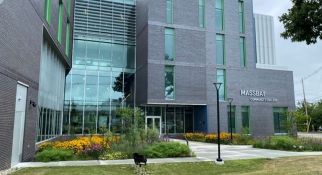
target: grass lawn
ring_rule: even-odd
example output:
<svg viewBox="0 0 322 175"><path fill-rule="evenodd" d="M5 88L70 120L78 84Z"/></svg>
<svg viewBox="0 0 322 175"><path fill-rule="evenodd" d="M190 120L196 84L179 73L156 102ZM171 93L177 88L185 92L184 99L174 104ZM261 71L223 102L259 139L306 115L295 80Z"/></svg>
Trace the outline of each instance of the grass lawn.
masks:
<svg viewBox="0 0 322 175"><path fill-rule="evenodd" d="M143 170L144 174L150 175L154 174L171 175L175 175L180 174L185 175L206 174L204 175L219 174L278 174L282 175L287 174L322 174L322 156L306 156L302 157L288 157L275 159L271 160L263 159L236 160L226 161L224 165L217 165L213 162L176 163L148 164ZM92 175L115 175L138 174L135 170L135 165L106 165L104 166L93 166L71 167L73 166L65 167L52 167L30 168L24 168L10 174L12 175L81 175L85 174Z"/></svg>

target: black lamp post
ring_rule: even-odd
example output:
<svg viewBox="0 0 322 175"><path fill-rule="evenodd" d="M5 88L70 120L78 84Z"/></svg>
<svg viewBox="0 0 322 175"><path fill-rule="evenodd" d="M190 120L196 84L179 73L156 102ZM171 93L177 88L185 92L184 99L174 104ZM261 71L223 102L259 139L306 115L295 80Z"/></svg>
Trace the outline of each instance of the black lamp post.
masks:
<svg viewBox="0 0 322 175"><path fill-rule="evenodd" d="M230 111L229 116L230 114L229 118L230 116L230 129L231 141L232 143L232 122L231 109L231 104L233 100L233 98L228 98L227 101L228 99Z"/></svg>
<svg viewBox="0 0 322 175"><path fill-rule="evenodd" d="M220 119L219 114L219 90L222 83L218 82L214 83L212 83L216 86L217 94L217 122L218 138L217 136L218 144L218 155L217 162L222 162L222 159L220 157L220 121L219 117Z"/></svg>

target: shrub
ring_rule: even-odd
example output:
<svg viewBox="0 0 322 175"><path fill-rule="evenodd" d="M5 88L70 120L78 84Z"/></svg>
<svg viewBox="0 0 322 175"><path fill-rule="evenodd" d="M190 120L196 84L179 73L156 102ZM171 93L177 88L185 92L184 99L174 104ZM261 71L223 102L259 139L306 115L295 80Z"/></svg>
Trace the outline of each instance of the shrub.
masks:
<svg viewBox="0 0 322 175"><path fill-rule="evenodd" d="M101 154L103 153L103 149L102 145L98 144L93 144L89 147L85 147L83 151L82 149L79 154L81 156L86 157L84 158L88 157L96 159L98 159Z"/></svg>
<svg viewBox="0 0 322 175"><path fill-rule="evenodd" d="M35 156L35 157L37 161L47 162L52 161L57 161L70 160L73 156L74 152L72 150L56 149L46 149L42 151L37 153Z"/></svg>
<svg viewBox="0 0 322 175"><path fill-rule="evenodd" d="M191 152L191 151L187 145L176 142L159 142L161 143L157 143L147 148L144 154L146 157L151 158L158 158L177 157L189 157Z"/></svg>
<svg viewBox="0 0 322 175"><path fill-rule="evenodd" d="M279 150L298 151L303 151L304 146L300 144L297 140L287 136L270 136L269 139L263 140L256 140L253 145L254 148L259 148L270 149Z"/></svg>
<svg viewBox="0 0 322 175"><path fill-rule="evenodd" d="M101 160L114 160L127 159L128 156L124 153L118 151L118 152L109 153L101 156L98 158Z"/></svg>

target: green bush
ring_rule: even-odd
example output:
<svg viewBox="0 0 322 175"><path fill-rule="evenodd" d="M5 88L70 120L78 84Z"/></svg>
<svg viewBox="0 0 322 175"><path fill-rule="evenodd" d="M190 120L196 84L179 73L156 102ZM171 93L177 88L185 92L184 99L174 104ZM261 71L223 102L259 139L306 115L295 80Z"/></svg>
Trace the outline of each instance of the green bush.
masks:
<svg viewBox="0 0 322 175"><path fill-rule="evenodd" d="M270 140L271 149L282 150L292 150L296 149L299 145L298 141L290 137L286 136L271 136L269 142Z"/></svg>
<svg viewBox="0 0 322 175"><path fill-rule="evenodd" d="M148 158L159 158L178 157L189 157L191 152L191 151L187 145L176 142L159 142L161 143L157 143L147 148L144 154Z"/></svg>
<svg viewBox="0 0 322 175"><path fill-rule="evenodd" d="M42 151L37 153L35 156L36 160L39 161L45 162L54 161L58 161L69 160L73 157L74 153L74 151L73 150L55 149L46 149Z"/></svg>

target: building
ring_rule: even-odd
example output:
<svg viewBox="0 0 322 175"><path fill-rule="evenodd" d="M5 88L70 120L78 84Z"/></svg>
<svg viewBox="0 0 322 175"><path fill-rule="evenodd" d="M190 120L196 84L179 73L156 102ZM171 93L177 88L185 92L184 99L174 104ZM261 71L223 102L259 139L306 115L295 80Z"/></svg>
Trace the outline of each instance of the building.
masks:
<svg viewBox="0 0 322 175"><path fill-rule="evenodd" d="M272 135L286 132L281 122L284 118L279 112L289 109L295 109L293 81L293 76L291 71L260 69L256 68L256 53L252 1L248 0L241 1L169 0L154 1L150 0L114 0L98 1L76 0L75 17L73 67L67 77L65 99L63 125L63 133L72 133L85 134L92 131L97 132L100 127L117 128L121 122L115 113L116 107L132 106L139 107L143 110L146 122L153 123L160 129L160 133L168 133L173 134L198 131L212 133L217 131L216 98L216 89L213 82L222 82L219 94L220 104L221 131L230 131L230 121L227 98L233 98L232 107L232 126L233 132L241 133L242 128L249 128L251 135Z"/></svg>
<svg viewBox="0 0 322 175"><path fill-rule="evenodd" d="M36 143L45 140L61 135L61 125L63 109L63 102L65 82L65 77L72 65L71 59L72 45L73 11L73 1L69 0L52 1L52 0L41 1L35 0L0 0L0 94L0 170L6 169L22 161L28 161L32 160L36 149Z"/></svg>
<svg viewBox="0 0 322 175"><path fill-rule="evenodd" d="M275 42L274 25L274 21L273 16L258 14L254 14L254 24L255 32L256 54L256 68L267 69L283 70L287 70L287 67L279 66L277 66L276 59Z"/></svg>

